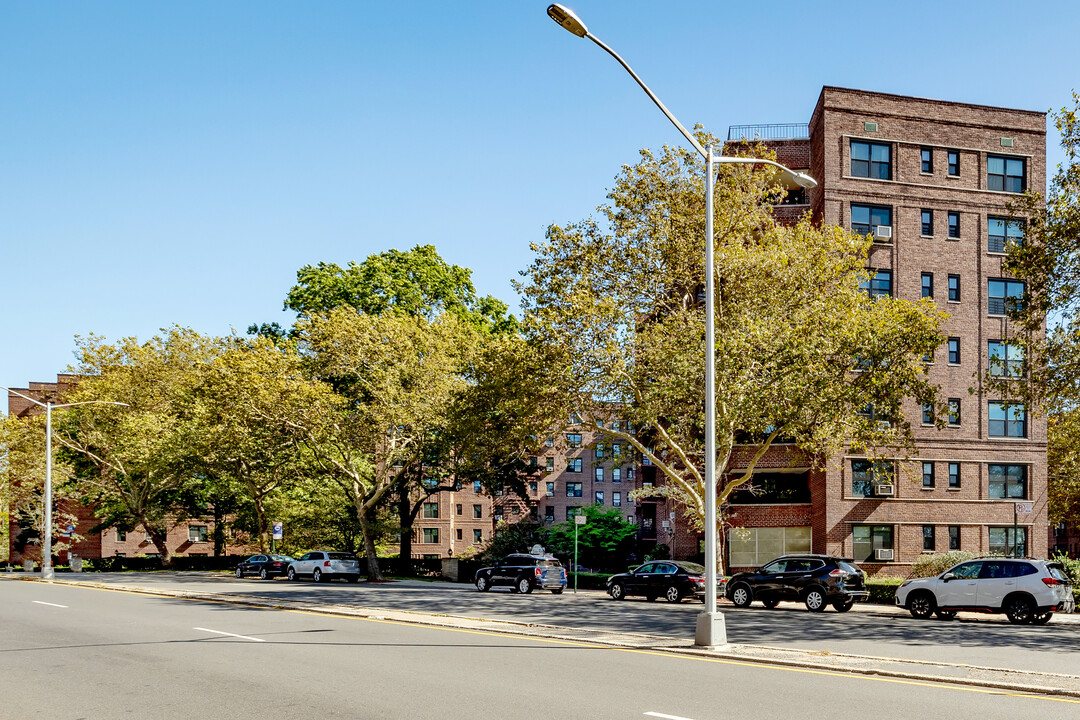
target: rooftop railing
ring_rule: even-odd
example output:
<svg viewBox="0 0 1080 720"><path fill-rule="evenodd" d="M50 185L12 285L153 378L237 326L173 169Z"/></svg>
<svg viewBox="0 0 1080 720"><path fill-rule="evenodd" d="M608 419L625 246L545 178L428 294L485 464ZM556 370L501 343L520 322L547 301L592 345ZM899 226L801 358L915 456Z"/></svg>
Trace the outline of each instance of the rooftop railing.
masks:
<svg viewBox="0 0 1080 720"><path fill-rule="evenodd" d="M728 142L736 142L742 140L782 140L809 139L808 123L790 123L788 124L741 125L729 126Z"/></svg>

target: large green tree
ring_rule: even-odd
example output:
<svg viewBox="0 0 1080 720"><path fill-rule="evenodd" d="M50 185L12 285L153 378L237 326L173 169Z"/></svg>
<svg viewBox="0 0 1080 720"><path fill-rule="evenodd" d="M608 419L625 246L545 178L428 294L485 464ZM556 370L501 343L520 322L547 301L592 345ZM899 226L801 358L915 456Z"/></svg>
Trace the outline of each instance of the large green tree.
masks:
<svg viewBox="0 0 1080 720"><path fill-rule="evenodd" d="M780 437L820 458L846 447L876 453L913 443L908 417L919 405L936 402L936 388L928 382L922 358L943 340L940 330L944 317L927 301L915 303L892 297L872 297L866 292L868 240L835 227L816 227L806 218L792 226L775 221L770 201L781 192L767 172L723 166L717 188L715 225L716 329L716 458L704 457L704 185L702 164L695 153L666 147L660 152L642 151L639 163L624 167L597 218L550 227L519 287L525 296L527 329L547 342L564 344L570 355L560 381L583 420L609 439L628 443L664 473L664 486L655 490L685 507L701 523L705 513L704 467L713 462L722 481L717 504L750 479L758 461ZM632 423L633 432L602 425L614 408ZM733 463L738 444L749 443L750 453Z"/></svg>

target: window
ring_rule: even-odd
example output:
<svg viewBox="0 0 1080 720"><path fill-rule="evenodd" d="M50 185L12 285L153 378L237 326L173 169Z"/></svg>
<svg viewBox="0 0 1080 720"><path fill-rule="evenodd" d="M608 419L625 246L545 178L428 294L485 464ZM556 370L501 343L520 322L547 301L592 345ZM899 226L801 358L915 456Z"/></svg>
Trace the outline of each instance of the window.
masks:
<svg viewBox="0 0 1080 720"><path fill-rule="evenodd" d="M958 239L960 236L960 216L958 212L950 211L948 214L948 238L953 239Z"/></svg>
<svg viewBox="0 0 1080 720"><path fill-rule="evenodd" d="M955 274L950 274L948 277L948 300L952 302L960 302L960 276Z"/></svg>
<svg viewBox="0 0 1080 720"><path fill-rule="evenodd" d="M503 522L504 512L503 508L499 507L495 507L493 510L493 518L496 523Z"/></svg>
<svg viewBox="0 0 1080 720"><path fill-rule="evenodd" d="M935 464L932 462L922 462L922 485L926 488L933 488L935 485Z"/></svg>
<svg viewBox="0 0 1080 720"><path fill-rule="evenodd" d="M949 364L960 364L960 339L957 337L948 337L948 360Z"/></svg>
<svg viewBox="0 0 1080 720"><path fill-rule="evenodd" d="M935 526L931 525L923 525L922 529L923 539L923 551L931 551L931 552L935 550Z"/></svg>
<svg viewBox="0 0 1080 720"><path fill-rule="evenodd" d="M956 489L961 486L961 474L960 463L952 462L949 465L949 488Z"/></svg>
<svg viewBox="0 0 1080 720"><path fill-rule="evenodd" d="M933 170L933 149L924 146L921 150L921 172L924 173L932 174Z"/></svg>
<svg viewBox="0 0 1080 720"><path fill-rule="evenodd" d="M529 484L529 491L534 495L537 491L538 483L535 481L530 481Z"/></svg>
<svg viewBox="0 0 1080 720"><path fill-rule="evenodd" d="M572 449L579 448L581 447L582 437L580 433L569 433L566 435L568 447Z"/></svg>
<svg viewBox="0 0 1080 720"><path fill-rule="evenodd" d="M855 177L862 177L880 179L891 179L891 145L852 140L850 144L851 152L851 175Z"/></svg>
<svg viewBox="0 0 1080 720"><path fill-rule="evenodd" d="M567 473L582 473L582 464L583 462L581 458L577 458L573 459L567 459Z"/></svg>
<svg viewBox="0 0 1080 720"><path fill-rule="evenodd" d="M604 491L596 491L594 496L594 500L595 504L604 505Z"/></svg>
<svg viewBox="0 0 1080 720"><path fill-rule="evenodd" d="M989 401L989 436L994 437L1014 437L1021 438L1026 437L1026 413L1024 404L1008 404L996 401Z"/></svg>
<svg viewBox="0 0 1080 720"><path fill-rule="evenodd" d="M473 494L480 494L482 491L482 485L481 481L473 481Z"/></svg>
<svg viewBox="0 0 1080 720"><path fill-rule="evenodd" d="M1026 285L1020 281L1000 279L989 279L988 284L988 313L992 315L1005 315L1008 311L1019 310L1022 306L1022 300Z"/></svg>
<svg viewBox="0 0 1080 720"><path fill-rule="evenodd" d="M921 209L921 236L933 236L933 211L929 209Z"/></svg>
<svg viewBox="0 0 1080 720"><path fill-rule="evenodd" d="M872 526L868 525L857 525L852 527L853 533L853 559L857 562L881 562L876 559L876 549L893 549L893 527L889 525Z"/></svg>
<svg viewBox="0 0 1080 720"><path fill-rule="evenodd" d="M948 398L948 424L952 426L959 426L961 423L961 398Z"/></svg>
<svg viewBox="0 0 1080 720"><path fill-rule="evenodd" d="M456 539L460 541L461 540L463 539L463 531L461 528L457 528L459 529L456 529Z"/></svg>
<svg viewBox="0 0 1080 720"><path fill-rule="evenodd" d="M473 504L473 519L481 519L483 515L482 504Z"/></svg>
<svg viewBox="0 0 1080 720"><path fill-rule="evenodd" d="M457 504L456 507L456 514L459 516L463 515L463 505L461 504Z"/></svg>
<svg viewBox="0 0 1080 720"><path fill-rule="evenodd" d="M551 506L547 506L545 509L545 522L554 522L555 507Z"/></svg>
<svg viewBox="0 0 1080 720"><path fill-rule="evenodd" d="M549 473L554 471L554 457L545 457L545 471Z"/></svg>
<svg viewBox="0 0 1080 720"><path fill-rule="evenodd" d="M807 526L779 527L747 528L741 531L728 530L729 565L735 567L759 567L781 555L788 553L809 553L811 549L811 528Z"/></svg>
<svg viewBox="0 0 1080 720"><path fill-rule="evenodd" d="M435 544L439 542L439 528L423 528L423 542L426 544Z"/></svg>
<svg viewBox="0 0 1080 720"><path fill-rule="evenodd" d="M948 174L950 176L956 177L960 175L959 151L951 150L947 152Z"/></svg>
<svg viewBox="0 0 1080 720"><path fill-rule="evenodd" d="M1025 189L1025 159L1013 157L987 155L987 190L1000 191L1014 193L1022 193Z"/></svg>
<svg viewBox="0 0 1080 720"><path fill-rule="evenodd" d="M933 404L927 403L922 404L922 425L933 425L935 420L934 415L934 409Z"/></svg>
<svg viewBox="0 0 1080 720"><path fill-rule="evenodd" d="M581 425L581 419L579 414L573 411L569 416L568 420L568 424L573 425Z"/></svg>
<svg viewBox="0 0 1080 720"><path fill-rule="evenodd" d="M597 443L595 447L595 457L599 459L604 457L604 447L602 443Z"/></svg>
<svg viewBox="0 0 1080 720"><path fill-rule="evenodd" d="M989 527L989 548L991 554L999 554L1008 557L1023 557L1027 556L1026 527Z"/></svg>
<svg viewBox="0 0 1080 720"><path fill-rule="evenodd" d="M730 497L730 502L736 504L810 503L811 499L809 487L809 476L807 472L788 473L756 472L749 484L734 491Z"/></svg>
<svg viewBox="0 0 1080 720"><path fill-rule="evenodd" d="M921 275L921 297L926 298L934 298L934 280L933 273L923 272Z"/></svg>
<svg viewBox="0 0 1080 720"><path fill-rule="evenodd" d="M612 457L617 460L621 457L621 443L612 443Z"/></svg>
<svg viewBox="0 0 1080 720"><path fill-rule="evenodd" d="M565 515L567 521L572 521L574 517L582 514L582 509L579 507L567 507L566 510L566 517Z"/></svg>
<svg viewBox="0 0 1080 720"><path fill-rule="evenodd" d="M873 233L878 226L892 227L891 215L892 209L886 206L863 205L852 203L851 208L851 231L859 235L865 235Z"/></svg>
<svg viewBox="0 0 1080 720"><path fill-rule="evenodd" d="M631 466L626 469L626 479L632 481L635 477L635 467Z"/></svg>
<svg viewBox="0 0 1080 720"><path fill-rule="evenodd" d="M891 270L887 270L868 268L869 277L867 280L860 283L860 289L867 292L871 297L886 296L891 296L892 292L891 277Z"/></svg>
<svg viewBox="0 0 1080 720"><path fill-rule="evenodd" d="M554 439L552 436L548 436L545 441L545 443L546 447L551 448L554 446Z"/></svg>
<svg viewBox="0 0 1080 720"><path fill-rule="evenodd" d="M953 525L948 527L949 539L949 550L957 550L961 549L960 542L960 526Z"/></svg>
<svg viewBox="0 0 1080 720"><path fill-rule="evenodd" d="M989 497L999 499L1026 499L1026 465L1002 465L992 464L988 466L989 480Z"/></svg>
<svg viewBox="0 0 1080 720"><path fill-rule="evenodd" d="M621 507L621 492L612 492L612 503L613 507Z"/></svg>
<svg viewBox="0 0 1080 720"><path fill-rule="evenodd" d="M553 497L554 493L555 483L553 482L546 482L546 497Z"/></svg>
<svg viewBox="0 0 1080 720"><path fill-rule="evenodd" d="M196 543L206 543L208 540L208 533L207 526L203 525L197 525L188 527L189 533L188 538L189 542Z"/></svg>
<svg viewBox="0 0 1080 720"><path fill-rule="evenodd" d="M621 483L621 468L616 467L612 469L612 478L611 483Z"/></svg>
<svg viewBox="0 0 1080 720"><path fill-rule="evenodd" d="M1024 370L1024 353L1022 347L1001 341L988 341L989 371L991 375L1001 377L1022 377Z"/></svg>
<svg viewBox="0 0 1080 720"><path fill-rule="evenodd" d="M604 482L604 468L598 467L594 469L594 478L595 482L600 482L600 483Z"/></svg>
<svg viewBox="0 0 1080 720"><path fill-rule="evenodd" d="M116 538L118 542L126 542L127 531L118 529L116 531Z"/></svg>
<svg viewBox="0 0 1080 720"><path fill-rule="evenodd" d="M872 463L867 460L851 460L852 478L852 496L872 496L874 484L888 484L893 482L893 465L891 461L879 461Z"/></svg>
<svg viewBox="0 0 1080 720"><path fill-rule="evenodd" d="M439 518L439 504L436 502L431 503L425 502L423 505L423 518Z"/></svg>
<svg viewBox="0 0 1080 720"><path fill-rule="evenodd" d="M998 217L988 217L988 228L987 232L988 246L988 252L995 253L1006 253L1009 242L1022 246L1024 238L1024 225L1022 221L1016 220L1009 220Z"/></svg>
<svg viewBox="0 0 1080 720"><path fill-rule="evenodd" d="M582 497L583 495L582 482L566 482L566 497Z"/></svg>

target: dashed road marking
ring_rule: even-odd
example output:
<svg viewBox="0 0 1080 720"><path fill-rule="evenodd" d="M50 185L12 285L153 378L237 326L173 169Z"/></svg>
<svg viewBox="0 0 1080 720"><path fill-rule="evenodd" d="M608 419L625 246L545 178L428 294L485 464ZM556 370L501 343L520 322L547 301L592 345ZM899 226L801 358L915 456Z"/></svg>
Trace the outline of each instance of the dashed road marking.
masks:
<svg viewBox="0 0 1080 720"><path fill-rule="evenodd" d="M215 634L258 642L265 642L265 640L248 636L230 633L222 631L199 627L195 627L194 630Z"/></svg>
<svg viewBox="0 0 1080 720"><path fill-rule="evenodd" d="M68 606L59 604L52 603L41 601L34 600L33 603L43 605L60 608L68 608Z"/></svg>

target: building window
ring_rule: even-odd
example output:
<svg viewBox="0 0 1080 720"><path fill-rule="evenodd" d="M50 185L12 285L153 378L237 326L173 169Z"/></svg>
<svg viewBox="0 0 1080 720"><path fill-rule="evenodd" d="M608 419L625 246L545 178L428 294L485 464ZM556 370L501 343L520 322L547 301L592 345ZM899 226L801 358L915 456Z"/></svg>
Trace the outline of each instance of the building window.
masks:
<svg viewBox="0 0 1080 720"><path fill-rule="evenodd" d="M583 482L566 482L566 497L583 497Z"/></svg>
<svg viewBox="0 0 1080 720"><path fill-rule="evenodd" d="M733 567L759 567L783 554L802 554L811 552L811 528L807 526L800 527L778 527L746 528L740 531L732 529L728 531L729 565Z"/></svg>
<svg viewBox="0 0 1080 720"><path fill-rule="evenodd" d="M869 278L860 283L860 289L868 293L870 297L887 296L891 296L892 292L891 276L892 276L891 270L868 268Z"/></svg>
<svg viewBox="0 0 1080 720"><path fill-rule="evenodd" d="M621 507L621 492L612 492L612 503L613 507Z"/></svg>
<svg viewBox="0 0 1080 720"><path fill-rule="evenodd" d="M538 485L536 481L530 481L529 484L529 490L532 494L536 495Z"/></svg>
<svg viewBox="0 0 1080 720"><path fill-rule="evenodd" d="M545 522L554 522L555 508L552 506L546 506L545 509Z"/></svg>
<svg viewBox="0 0 1080 720"><path fill-rule="evenodd" d="M552 436L548 436L545 441L545 446L549 448L550 448L554 447L554 439Z"/></svg>
<svg viewBox="0 0 1080 720"><path fill-rule="evenodd" d="M877 550L891 550L893 546L893 527L889 525L872 526L868 525L857 525L852 527L853 535L853 558L857 563L864 562L882 562L876 558Z"/></svg>
<svg viewBox="0 0 1080 720"><path fill-rule="evenodd" d="M933 211L929 209L921 209L921 235L928 237L933 236Z"/></svg>
<svg viewBox="0 0 1080 720"><path fill-rule="evenodd" d="M621 443L612 443L612 457L617 460L621 457Z"/></svg>
<svg viewBox="0 0 1080 720"><path fill-rule="evenodd" d="M481 504L473 504L473 519L481 519L483 515L482 506ZM553 485L553 483L550 484Z"/></svg>
<svg viewBox="0 0 1080 720"><path fill-rule="evenodd" d="M935 526L931 525L923 525L922 529L923 533L923 550L933 552L936 546L935 541Z"/></svg>
<svg viewBox="0 0 1080 720"><path fill-rule="evenodd" d="M493 508L493 520L497 523L502 523L504 515L504 511L502 507Z"/></svg>
<svg viewBox="0 0 1080 720"><path fill-rule="evenodd" d="M934 298L934 280L933 273L927 272L923 272L921 275L921 297L926 298Z"/></svg>
<svg viewBox="0 0 1080 720"><path fill-rule="evenodd" d="M572 459L567 459L567 473L582 473L582 464L583 462L581 458L576 458Z"/></svg>
<svg viewBox="0 0 1080 720"><path fill-rule="evenodd" d="M423 528L423 542L426 544L437 544L439 541L439 528Z"/></svg>
<svg viewBox="0 0 1080 720"><path fill-rule="evenodd" d="M545 472L550 473L554 471L554 457L545 457Z"/></svg>
<svg viewBox="0 0 1080 720"><path fill-rule="evenodd" d="M118 529L116 531L116 538L118 542L126 542L127 531Z"/></svg>
<svg viewBox="0 0 1080 720"><path fill-rule="evenodd" d="M188 537L189 542L196 543L206 543L208 540L208 530L206 525L195 525L188 528L189 532Z"/></svg>
<svg viewBox="0 0 1080 720"><path fill-rule="evenodd" d="M582 437L580 433L566 433L567 443L568 447L572 449L581 448Z"/></svg>
<svg viewBox="0 0 1080 720"><path fill-rule="evenodd" d="M960 216L958 212L950 211L948 214L948 238L953 239L958 239L960 236Z"/></svg>
<svg viewBox="0 0 1080 720"><path fill-rule="evenodd" d="M948 398L948 424L952 426L959 426L961 423L961 398Z"/></svg>
<svg viewBox="0 0 1080 720"><path fill-rule="evenodd" d="M431 503L423 503L423 518L431 519L439 517L439 505L437 502Z"/></svg>
<svg viewBox="0 0 1080 720"><path fill-rule="evenodd" d="M948 527L949 537L949 550L960 550L960 526L953 525Z"/></svg>
<svg viewBox="0 0 1080 720"><path fill-rule="evenodd" d="M960 292L960 276L955 274L950 274L948 277L948 300L952 302L959 302L961 297Z"/></svg>
<svg viewBox="0 0 1080 720"><path fill-rule="evenodd" d="M530 456L529 462L529 466L531 470L536 470L538 467L538 456Z"/></svg>
<svg viewBox="0 0 1080 720"><path fill-rule="evenodd" d="M922 404L922 425L933 425L935 420L934 415L934 408L933 404L927 403Z"/></svg>
<svg viewBox="0 0 1080 720"><path fill-rule="evenodd" d="M511 508L511 514L515 516L519 516L521 514L521 510L520 506L514 504Z"/></svg>
<svg viewBox="0 0 1080 720"><path fill-rule="evenodd" d="M950 176L956 177L960 175L959 151L951 150L947 152L948 174Z"/></svg>
<svg viewBox="0 0 1080 720"><path fill-rule="evenodd" d="M1009 404L997 401L989 401L989 436L994 437L1011 437L1022 438L1026 437L1026 413L1024 404Z"/></svg>
<svg viewBox="0 0 1080 720"><path fill-rule="evenodd" d="M582 514L582 509L579 507L567 507L565 516L567 521L572 521L574 517Z"/></svg>
<svg viewBox="0 0 1080 720"><path fill-rule="evenodd" d="M872 463L867 460L851 460L852 478L852 496L872 496L874 484L891 484L893 480L893 465L891 461L879 461Z"/></svg>
<svg viewBox="0 0 1080 720"><path fill-rule="evenodd" d="M1002 465L992 464L988 466L989 480L989 497L997 499L1026 499L1026 465Z"/></svg>
<svg viewBox="0 0 1080 720"><path fill-rule="evenodd" d="M1012 157L987 155L987 189L995 191L1001 191L1013 193L1022 193L1025 189L1025 159Z"/></svg>
<svg viewBox="0 0 1080 720"><path fill-rule="evenodd" d="M1001 341L988 341L989 372L992 376L1005 377L1022 377L1024 370L1024 353L1022 347Z"/></svg>
<svg viewBox="0 0 1080 720"><path fill-rule="evenodd" d="M989 527L989 549L991 555L1002 555L1006 557L1027 557L1027 539L1025 527Z"/></svg>
<svg viewBox="0 0 1080 720"><path fill-rule="evenodd" d="M621 483L621 468L616 467L612 469L612 483Z"/></svg>
<svg viewBox="0 0 1080 720"><path fill-rule="evenodd" d="M595 482L600 482L600 483L604 482L604 468L598 467L594 469L594 478Z"/></svg>
<svg viewBox="0 0 1080 720"><path fill-rule="evenodd" d="M483 534L482 529L473 529L473 543L481 543L483 539Z"/></svg>
<svg viewBox="0 0 1080 720"><path fill-rule="evenodd" d="M733 504L766 504L811 503L811 496L809 486L809 473L805 472L755 472L752 481L752 489L738 488L729 497L729 502Z"/></svg>
<svg viewBox="0 0 1080 720"><path fill-rule="evenodd" d="M482 491L482 482L477 480L478 481L473 481L473 486L472 484L474 494L480 494Z"/></svg>
<svg viewBox="0 0 1080 720"><path fill-rule="evenodd" d="M854 203L850 206L851 212L851 231L857 234L865 236L874 232L878 226L892 227L891 215L892 209L886 206L863 205Z"/></svg>
<svg viewBox="0 0 1080 720"><path fill-rule="evenodd" d="M926 488L933 488L935 485L935 464L932 462L922 462L922 485Z"/></svg>
<svg viewBox="0 0 1080 720"><path fill-rule="evenodd" d="M596 491L594 495L594 500L595 504L604 505L604 491Z"/></svg>
<svg viewBox="0 0 1080 720"><path fill-rule="evenodd" d="M635 470L633 466L629 466L631 467L626 468L626 478L630 481L634 480L635 476Z"/></svg>
<svg viewBox="0 0 1080 720"><path fill-rule="evenodd" d="M1004 315L1008 312L1020 309L1022 305L1022 300L1026 285L1021 281L1001 279L988 279L988 313L992 315Z"/></svg>
<svg viewBox="0 0 1080 720"><path fill-rule="evenodd" d="M456 531L456 539L460 541L461 540L463 539L463 531L461 528L457 528Z"/></svg>
<svg viewBox="0 0 1080 720"><path fill-rule="evenodd" d="M956 489L961 486L961 474L960 463L952 462L949 465L949 488Z"/></svg>
<svg viewBox="0 0 1080 720"><path fill-rule="evenodd" d="M459 516L463 515L463 505L461 504L456 504L456 514Z"/></svg>
<svg viewBox="0 0 1080 720"><path fill-rule="evenodd" d="M861 141L852 140L850 144L851 152L851 175L855 177L861 177L891 180L891 147L887 144L870 143Z"/></svg>
<svg viewBox="0 0 1080 720"><path fill-rule="evenodd" d="M595 457L599 459L604 458L604 447L602 443L597 443L595 447Z"/></svg>
<svg viewBox="0 0 1080 720"><path fill-rule="evenodd" d="M924 146L921 150L921 172L924 173L932 174L933 170L933 149Z"/></svg>
<svg viewBox="0 0 1080 720"><path fill-rule="evenodd" d="M555 482L546 482L546 497L554 497Z"/></svg>
<svg viewBox="0 0 1080 720"><path fill-rule="evenodd" d="M1009 242L1022 246L1024 239L1024 225L1022 221L1016 220L1009 220L998 217L988 217L988 228L987 232L988 246L988 251L992 253L1006 253Z"/></svg>
<svg viewBox="0 0 1080 720"><path fill-rule="evenodd" d="M949 364L960 364L960 339L957 337L948 337L948 360Z"/></svg>

